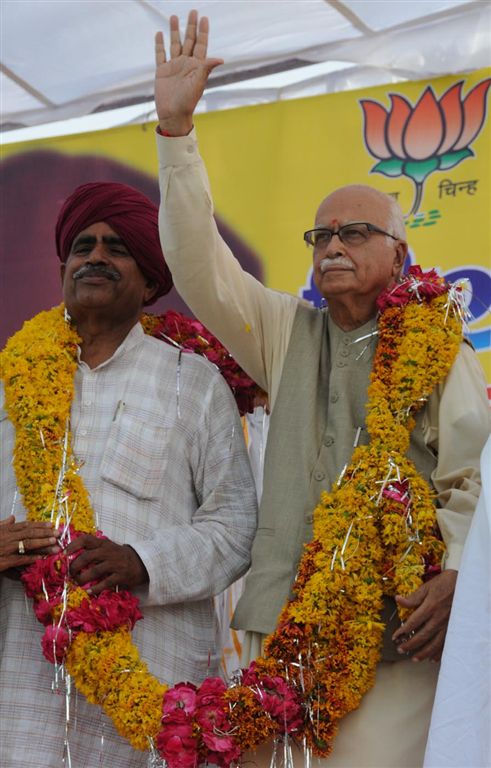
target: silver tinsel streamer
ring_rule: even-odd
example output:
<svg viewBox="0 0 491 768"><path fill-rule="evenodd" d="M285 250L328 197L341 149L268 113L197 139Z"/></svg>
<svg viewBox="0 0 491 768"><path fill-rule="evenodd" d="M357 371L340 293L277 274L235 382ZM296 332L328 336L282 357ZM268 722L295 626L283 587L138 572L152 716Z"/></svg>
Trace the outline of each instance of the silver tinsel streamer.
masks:
<svg viewBox="0 0 491 768"><path fill-rule="evenodd" d="M156 748L153 739L150 737L148 737L149 747L149 754L147 764L147 768L167 768L167 762L161 757Z"/></svg>
<svg viewBox="0 0 491 768"><path fill-rule="evenodd" d="M176 393L177 415L178 419L182 418L181 417L180 404L180 385L181 365L182 349L179 353L176 375Z"/></svg>
<svg viewBox="0 0 491 768"><path fill-rule="evenodd" d="M462 324L463 329L467 330L469 320L471 320L471 314L467 306L463 287L468 285L469 281L465 279L450 285L447 296L447 300L445 306L445 322L447 319L450 311L454 312Z"/></svg>
<svg viewBox="0 0 491 768"><path fill-rule="evenodd" d="M68 418L65 425L65 434L61 444L62 456L51 511L51 521L57 529L63 523L64 529L58 542L63 549L71 542L71 536L69 528L72 514L69 503L69 497L64 490L66 473L68 469L68 449L70 424ZM65 664L56 661L56 640L53 639L53 656L55 660L53 671L52 692L56 695L63 695L65 704L65 727L64 731L62 764L64 768L72 768L71 754L69 737L71 724L72 680L66 669ZM65 579L62 594L61 604L62 608L60 616L55 625L58 629L63 626L68 604L69 582ZM44 581L42 585L45 598L50 599ZM40 430L41 445L45 448L45 442L42 430Z"/></svg>
<svg viewBox="0 0 491 768"><path fill-rule="evenodd" d="M369 339L359 354L356 356L355 361L358 361L364 354L370 346L373 340L378 334L378 329L375 329L369 333L355 339L350 344L356 344L360 342Z"/></svg>
<svg viewBox="0 0 491 768"><path fill-rule="evenodd" d="M286 733L284 736L275 738L273 744L273 749L270 764L270 768L294 768L294 762L290 738Z"/></svg>

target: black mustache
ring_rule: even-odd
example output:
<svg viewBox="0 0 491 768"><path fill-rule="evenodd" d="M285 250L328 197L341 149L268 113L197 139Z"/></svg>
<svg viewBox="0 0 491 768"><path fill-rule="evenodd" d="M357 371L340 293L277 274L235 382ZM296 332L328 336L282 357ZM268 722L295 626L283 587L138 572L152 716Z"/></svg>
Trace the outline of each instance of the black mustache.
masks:
<svg viewBox="0 0 491 768"><path fill-rule="evenodd" d="M122 278L119 272L104 265L97 265L87 264L83 266L73 274L73 279L78 280L82 278L96 276L102 276L114 281L118 281Z"/></svg>

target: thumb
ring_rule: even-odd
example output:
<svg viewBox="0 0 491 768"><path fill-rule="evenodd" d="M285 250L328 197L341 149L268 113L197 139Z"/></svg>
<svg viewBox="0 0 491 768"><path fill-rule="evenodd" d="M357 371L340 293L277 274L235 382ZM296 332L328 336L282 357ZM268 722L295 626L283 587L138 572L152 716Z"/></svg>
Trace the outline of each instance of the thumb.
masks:
<svg viewBox="0 0 491 768"><path fill-rule="evenodd" d="M223 59L209 58L210 59L206 59L204 63L204 67L206 71L208 76L209 76L212 71L218 66L222 65L225 61Z"/></svg>

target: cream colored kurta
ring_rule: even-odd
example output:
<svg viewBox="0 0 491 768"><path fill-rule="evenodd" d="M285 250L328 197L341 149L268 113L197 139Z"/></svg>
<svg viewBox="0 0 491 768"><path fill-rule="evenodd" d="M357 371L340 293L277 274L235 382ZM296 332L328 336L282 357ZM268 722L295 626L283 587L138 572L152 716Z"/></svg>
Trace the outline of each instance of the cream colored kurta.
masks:
<svg viewBox="0 0 491 768"><path fill-rule="evenodd" d="M194 130L188 137L170 139L158 136L161 193L160 228L162 245L178 291L200 319L218 336L248 373L268 392L273 413L299 301L296 297L268 289L243 270L219 235L212 215L213 207L205 168L199 155ZM429 450L437 453L437 465L431 476L439 501L438 519L447 548L446 568L458 568L461 552L479 492L479 455L489 433L489 411L483 374L475 354L464 344L446 381L433 392L425 409L424 438ZM414 768L422 763L436 676L436 665L404 661L380 664L376 686L365 698L360 708L344 720L330 765L360 768L375 766L391 768ZM256 652L261 637L247 638Z"/></svg>

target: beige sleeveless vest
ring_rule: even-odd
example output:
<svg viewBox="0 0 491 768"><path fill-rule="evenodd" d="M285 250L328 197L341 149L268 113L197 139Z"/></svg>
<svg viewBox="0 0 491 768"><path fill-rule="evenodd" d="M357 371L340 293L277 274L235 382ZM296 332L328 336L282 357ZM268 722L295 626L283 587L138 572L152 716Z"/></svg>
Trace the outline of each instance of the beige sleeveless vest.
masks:
<svg viewBox="0 0 491 768"><path fill-rule="evenodd" d="M258 528L252 550L252 564L232 624L236 628L267 634L274 630L279 613L290 594L304 543L311 539L313 512L323 490L330 490L345 465L349 462L354 445L368 443L365 421L367 391L377 336L372 334L376 327L375 319L352 332L345 332L334 325L327 313L299 304L283 369L278 394L271 417L265 460L263 494L260 507ZM409 455L422 475L428 479L436 464L436 458L425 446L421 427L422 417L420 412L412 437ZM394 610L394 602L388 600L383 619L387 622ZM394 614L393 628L388 629L387 636L398 624Z"/></svg>

